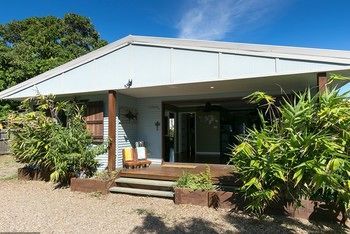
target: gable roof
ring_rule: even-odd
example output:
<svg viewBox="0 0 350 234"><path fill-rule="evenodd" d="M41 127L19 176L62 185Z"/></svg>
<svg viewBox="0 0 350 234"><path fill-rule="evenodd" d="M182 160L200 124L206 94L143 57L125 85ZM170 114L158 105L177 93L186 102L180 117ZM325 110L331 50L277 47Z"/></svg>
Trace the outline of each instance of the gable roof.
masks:
<svg viewBox="0 0 350 234"><path fill-rule="evenodd" d="M0 92L0 99L42 82L50 79L104 56L130 44L135 45L142 45L159 47L185 49L187 50L213 52L262 57L279 58L294 59L308 61L314 61L342 65L344 65L344 69L349 68L350 64L350 51L309 48L282 46L252 44L225 42L213 41L167 38L129 35L121 39L73 60L39 75L21 83Z"/></svg>

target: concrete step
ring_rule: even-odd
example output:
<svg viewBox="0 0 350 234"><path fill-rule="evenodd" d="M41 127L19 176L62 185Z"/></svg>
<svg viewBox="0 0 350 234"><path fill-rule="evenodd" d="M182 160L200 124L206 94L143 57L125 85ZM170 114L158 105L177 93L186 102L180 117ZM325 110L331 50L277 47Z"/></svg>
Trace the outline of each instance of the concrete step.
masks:
<svg viewBox="0 0 350 234"><path fill-rule="evenodd" d="M140 179L134 178L120 177L115 180L116 183L127 184L143 185L148 186L166 187L171 188L175 186L176 184L176 182L172 181L152 180L148 179Z"/></svg>
<svg viewBox="0 0 350 234"><path fill-rule="evenodd" d="M157 190L141 189L134 188L118 187L112 187L108 190L111 192L116 193L121 193L138 195L151 196L161 197L172 198L174 197L174 193L170 191L161 191Z"/></svg>

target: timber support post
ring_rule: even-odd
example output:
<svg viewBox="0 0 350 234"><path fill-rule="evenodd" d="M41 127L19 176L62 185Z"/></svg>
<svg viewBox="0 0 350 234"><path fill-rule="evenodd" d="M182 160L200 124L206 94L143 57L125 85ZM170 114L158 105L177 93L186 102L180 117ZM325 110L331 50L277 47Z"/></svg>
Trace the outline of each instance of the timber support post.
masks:
<svg viewBox="0 0 350 234"><path fill-rule="evenodd" d="M108 93L108 137L109 141L108 148L108 171L114 171L116 168L116 116L117 104L116 91L112 90L109 90Z"/></svg>
<svg viewBox="0 0 350 234"><path fill-rule="evenodd" d="M326 87L328 82L327 73L325 72L320 72L322 73L317 73L317 88L319 93L322 93L326 91Z"/></svg>

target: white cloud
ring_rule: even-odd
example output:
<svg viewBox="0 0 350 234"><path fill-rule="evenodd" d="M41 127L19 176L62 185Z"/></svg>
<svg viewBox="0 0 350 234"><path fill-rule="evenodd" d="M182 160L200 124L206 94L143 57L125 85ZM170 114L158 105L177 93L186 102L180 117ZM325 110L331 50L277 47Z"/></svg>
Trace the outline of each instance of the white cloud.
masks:
<svg viewBox="0 0 350 234"><path fill-rule="evenodd" d="M177 26L179 32L178 37L185 38L215 40L222 39L229 33L233 32L237 34L241 31L247 31L248 27L253 28L265 22L271 17L272 13L278 5L277 0L196 0L195 4L190 6L183 14Z"/></svg>

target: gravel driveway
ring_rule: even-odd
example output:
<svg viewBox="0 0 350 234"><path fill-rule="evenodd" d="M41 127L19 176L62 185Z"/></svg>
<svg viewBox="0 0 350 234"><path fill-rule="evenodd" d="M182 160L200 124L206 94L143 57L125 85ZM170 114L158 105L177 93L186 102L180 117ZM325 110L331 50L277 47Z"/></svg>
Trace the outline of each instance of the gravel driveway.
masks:
<svg viewBox="0 0 350 234"><path fill-rule="evenodd" d="M3 180L12 179L17 177L17 171L21 164L17 163L11 155L0 155L0 180Z"/></svg>
<svg viewBox="0 0 350 234"><path fill-rule="evenodd" d="M280 218L275 219L259 220L240 214L231 214L226 210L216 210L203 207L174 205L172 200L115 194L103 196L96 194L87 194L72 192L68 189L54 189L52 184L38 181L21 181L13 180L0 181L0 231L24 231L50 233L54 232L75 233L181 233L229 233L236 232L265 233L316 232L335 231L339 232L344 230L335 230L330 226L313 225L303 220Z"/></svg>
<svg viewBox="0 0 350 234"><path fill-rule="evenodd" d="M273 233L346 232L337 225L318 225L312 224L305 220L292 219L279 217L260 220L242 214L232 213L227 210L216 210L204 207L174 205L172 200L158 198L140 197L117 194L102 195L93 193L88 194L72 192L68 189L54 189L53 184L39 181L19 181L13 175L16 171L16 163L8 157L0 159L0 207L0 232L17 231L52 233L235 233L239 232L258 233ZM5 171L11 174L4 175Z"/></svg>

